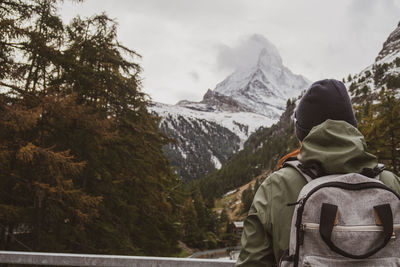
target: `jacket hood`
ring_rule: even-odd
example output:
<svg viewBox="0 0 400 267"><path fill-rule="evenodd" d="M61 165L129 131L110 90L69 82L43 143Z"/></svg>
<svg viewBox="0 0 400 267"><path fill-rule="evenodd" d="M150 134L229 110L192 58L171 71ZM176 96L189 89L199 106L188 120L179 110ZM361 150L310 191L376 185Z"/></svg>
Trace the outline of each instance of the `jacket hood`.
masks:
<svg viewBox="0 0 400 267"><path fill-rule="evenodd" d="M312 128L309 134L304 138L298 159L302 164L306 165L318 163L327 174L342 173L359 173L365 168L375 168L377 165L377 158L366 151L366 143L364 138L357 128L344 121L334 120L326 120L326 121Z"/></svg>

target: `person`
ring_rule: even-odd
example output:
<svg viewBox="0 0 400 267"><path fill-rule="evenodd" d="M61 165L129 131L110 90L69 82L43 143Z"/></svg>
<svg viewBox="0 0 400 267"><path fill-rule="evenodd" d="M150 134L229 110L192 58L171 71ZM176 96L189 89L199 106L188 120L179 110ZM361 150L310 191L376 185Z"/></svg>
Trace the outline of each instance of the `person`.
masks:
<svg viewBox="0 0 400 267"><path fill-rule="evenodd" d="M297 157L303 166L314 166L325 175L343 173L361 173L366 170L373 170L378 166L377 158L366 151L366 145L363 135L359 132L349 96L343 82L331 79L314 82L306 91L295 110L295 133L301 144ZM272 173L261 185L257 191L245 222L241 241L242 247L235 267L256 266L268 267L277 265L284 251L288 249L291 224L294 207L286 204L296 202L301 189L306 184L306 180L294 167L286 166ZM400 179L392 173L386 170L380 173L379 179L385 184L396 192L400 194Z"/></svg>

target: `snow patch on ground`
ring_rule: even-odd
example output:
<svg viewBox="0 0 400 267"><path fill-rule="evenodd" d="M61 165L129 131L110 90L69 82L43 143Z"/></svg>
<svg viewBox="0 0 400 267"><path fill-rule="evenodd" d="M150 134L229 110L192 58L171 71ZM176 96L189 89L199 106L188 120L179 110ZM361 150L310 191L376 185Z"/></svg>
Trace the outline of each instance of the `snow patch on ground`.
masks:
<svg viewBox="0 0 400 267"><path fill-rule="evenodd" d="M400 57L400 51L396 51L393 53L389 54L383 58L377 61L375 64L379 64L390 63L394 61L397 57Z"/></svg>
<svg viewBox="0 0 400 267"><path fill-rule="evenodd" d="M237 189L233 189L235 190L232 190L224 194L223 197L225 197L235 193L239 190Z"/></svg>
<svg viewBox="0 0 400 267"><path fill-rule="evenodd" d="M216 169L220 169L222 165L218 158L214 155L211 155L211 160L213 163Z"/></svg>

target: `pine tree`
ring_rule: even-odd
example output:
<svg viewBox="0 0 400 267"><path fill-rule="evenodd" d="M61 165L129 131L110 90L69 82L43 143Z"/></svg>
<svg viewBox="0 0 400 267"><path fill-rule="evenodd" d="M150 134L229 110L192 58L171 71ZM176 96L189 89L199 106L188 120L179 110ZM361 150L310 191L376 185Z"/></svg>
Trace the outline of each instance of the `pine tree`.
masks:
<svg viewBox="0 0 400 267"><path fill-rule="evenodd" d="M200 230L199 232L198 217L194 204L194 200L191 197L186 199L182 212L183 235L183 241L188 245L192 247L201 247L202 235Z"/></svg>
<svg viewBox="0 0 400 267"><path fill-rule="evenodd" d="M114 135L108 144L97 149L95 144L90 150L95 156L87 155L87 148L76 153L93 159L91 168L87 170L83 185L89 190L108 195L115 195L112 199L104 199L105 216L94 228L104 236L113 240L110 253L121 251L128 253L159 255L167 255L175 251L179 234L174 222L178 221L177 213L178 209L174 200L179 183L178 178L174 176L168 161L162 153L162 146L169 140L160 133L157 126L158 120L148 112L146 95L141 92L139 79L140 67L135 63L124 58L123 54L138 56L135 52L120 45L116 39L116 24L104 15L99 15L87 20L75 19L68 30L71 42L65 53L69 58L77 58L78 62L73 62L71 70L66 70L62 80L74 85L73 91L78 93L78 102L94 107L106 118L111 118ZM100 237L99 244L107 243ZM104 156L96 158L100 152ZM93 143L88 140L87 144Z"/></svg>

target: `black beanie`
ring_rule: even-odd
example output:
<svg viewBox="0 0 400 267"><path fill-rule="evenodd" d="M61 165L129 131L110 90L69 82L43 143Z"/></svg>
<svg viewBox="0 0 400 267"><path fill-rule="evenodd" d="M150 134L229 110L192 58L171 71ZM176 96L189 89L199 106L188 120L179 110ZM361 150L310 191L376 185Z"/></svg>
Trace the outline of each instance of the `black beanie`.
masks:
<svg viewBox="0 0 400 267"><path fill-rule="evenodd" d="M322 123L328 119L345 121L351 124L355 127L357 127L357 123L353 111L350 99L346 89L342 82L332 79L326 79L313 83L307 90L297 106L295 113L295 123L296 135L301 142L308 134L313 127Z"/></svg>

